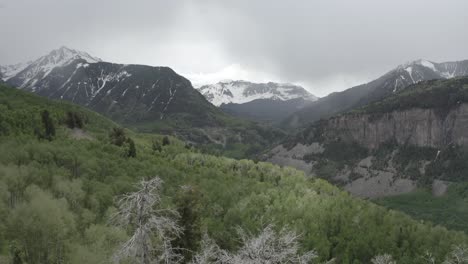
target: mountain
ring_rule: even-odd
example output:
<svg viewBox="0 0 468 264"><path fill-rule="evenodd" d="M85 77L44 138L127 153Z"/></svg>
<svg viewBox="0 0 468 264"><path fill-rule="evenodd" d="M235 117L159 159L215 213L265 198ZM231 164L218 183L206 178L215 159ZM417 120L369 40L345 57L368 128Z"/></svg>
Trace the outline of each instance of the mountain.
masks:
<svg viewBox="0 0 468 264"><path fill-rule="evenodd" d="M209 114L216 111L197 91L193 89L189 81L176 73L172 69L165 67L155 67L140 65L127 65L104 62L85 53L64 47L55 50L31 63L13 75L5 79L7 83L23 90L33 92L52 99L62 99L86 106L93 110L107 115L120 122L127 123L137 123L143 120L160 120L179 114L186 114L202 123L216 123Z"/></svg>
<svg viewBox="0 0 468 264"><path fill-rule="evenodd" d="M62 47L22 67L3 67L4 71L3 76L7 84L48 98L66 100L84 106L103 114L120 123L147 132L155 131L171 134L176 134L190 142L218 145L226 150L231 145L242 146L243 150L258 148L255 144L267 144L271 138L266 139L265 136L275 138L280 136L279 132L266 132L267 129L245 121L234 118L226 114L211 104L196 90L192 86L189 80L179 75L168 67L157 67L142 65L130 65L105 62L86 53ZM251 140L256 140L253 144L247 144Z"/></svg>
<svg viewBox="0 0 468 264"><path fill-rule="evenodd" d="M226 112L234 115L259 121L268 121L277 122L281 120L312 102L317 100L318 98L308 92L307 90L300 86L289 84L282 84L270 82L266 83L255 83L244 81L225 81L214 84L201 86L197 89L204 95L206 99Z"/></svg>
<svg viewBox="0 0 468 264"><path fill-rule="evenodd" d="M468 75L468 60L455 62L436 63L425 60L417 60L397 67L384 75L375 80L368 83L353 87L341 92L336 92L329 95L318 100L312 104L298 111L282 121L282 126L289 129L296 128L320 119L330 117L337 113L352 109L379 100L408 87L408 86L422 81L436 79L445 79Z"/></svg>
<svg viewBox="0 0 468 264"><path fill-rule="evenodd" d="M432 184L434 180L459 181L467 181L468 167L465 162L457 163L468 158L468 137L466 133L468 129L468 77L460 77L455 79L424 81L410 86L382 100L316 122L289 139L270 153L271 161L284 165L288 164L344 185L351 192L359 196L374 197L403 193L413 190L420 184ZM387 181L391 181L392 185L386 185Z"/></svg>
<svg viewBox="0 0 468 264"><path fill-rule="evenodd" d="M333 258L339 263L370 263L373 256L387 252L399 263L419 263L424 252L433 252L432 257L442 259L451 252L454 245L462 245L468 242L466 234L412 219L406 215L354 197L322 180L309 178L297 170L249 160L238 160L204 154L174 138L155 134L140 134L127 129L115 130L116 124L104 117L85 108L63 101L52 100L19 90L0 85L0 231L0 244L7 248L0 251L0 263L48 263L93 264L110 262L131 237L135 229L116 224L115 218L120 208L118 201L138 189L138 182L159 176L162 181L154 197L163 198L155 209L162 208L164 220L158 226L177 225L185 231L179 234L180 238L171 241L186 257L186 263L206 240L203 234L208 231L210 238L224 250L236 251L243 236L238 230L260 230L270 224L282 231L284 226L300 235L300 249L305 252L315 249L317 253L316 263L324 263ZM51 123L55 129L56 135L48 140L39 136ZM161 254L159 249L167 245L154 238L152 246L158 247L153 254ZM277 243L276 234L266 236L266 241L259 244ZM128 156L129 142L134 142L135 156ZM289 234L284 240L278 240L281 245L290 243ZM79 127L69 127L76 124L77 117L84 121ZM271 255L268 251L265 258L269 261ZM147 190L138 193L146 197Z"/></svg>
<svg viewBox="0 0 468 264"><path fill-rule="evenodd" d="M224 82L220 82L216 84L206 85L197 88L211 103L217 106L230 103L237 104L241 104L260 99L267 99L285 101L293 99L301 98L308 101L314 101L318 99L303 88L303 87L291 84L282 84L270 82L266 83L255 83L244 81L228 81Z"/></svg>

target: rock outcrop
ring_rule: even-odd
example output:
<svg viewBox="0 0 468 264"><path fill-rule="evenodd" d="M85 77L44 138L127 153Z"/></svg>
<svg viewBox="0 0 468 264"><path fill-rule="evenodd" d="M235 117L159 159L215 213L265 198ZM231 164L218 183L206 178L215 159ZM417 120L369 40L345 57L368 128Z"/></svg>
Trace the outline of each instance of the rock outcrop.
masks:
<svg viewBox="0 0 468 264"><path fill-rule="evenodd" d="M468 146L468 104L464 103L454 108L444 115L440 113L435 109L420 109L418 108L381 114L347 114L329 119L325 124L323 130L324 136L329 139L338 139L350 142L356 142L370 149L378 148L381 144L394 139L400 145L410 144L415 146L440 148L452 144L463 146Z"/></svg>

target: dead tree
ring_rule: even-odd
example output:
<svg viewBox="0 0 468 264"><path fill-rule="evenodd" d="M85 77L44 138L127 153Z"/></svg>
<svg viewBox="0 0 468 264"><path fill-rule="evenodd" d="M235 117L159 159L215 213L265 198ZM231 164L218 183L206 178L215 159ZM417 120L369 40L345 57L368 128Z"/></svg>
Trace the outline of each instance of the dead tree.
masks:
<svg viewBox="0 0 468 264"><path fill-rule="evenodd" d="M196 255L192 261L193 264L223 263L224 264L272 264L281 263L302 264L311 263L317 256L314 250L300 254L299 249L298 235L291 231L284 229L276 233L271 225L265 228L258 236L253 236L240 229L239 233L242 245L237 252L233 253L219 249L214 242L209 240L203 243L201 252Z"/></svg>
<svg viewBox="0 0 468 264"><path fill-rule="evenodd" d="M170 241L180 234L180 229L175 220L177 216L177 212L172 210L161 208L161 200L160 193L163 181L160 178L156 177L149 180L142 180L137 184L138 190L134 192L123 195L117 202L118 211L112 218L112 222L131 231L131 238L121 246L114 256L114 261L119 262L126 259L132 259L141 264L160 263L177 263L181 261L180 255L175 252L171 245Z"/></svg>

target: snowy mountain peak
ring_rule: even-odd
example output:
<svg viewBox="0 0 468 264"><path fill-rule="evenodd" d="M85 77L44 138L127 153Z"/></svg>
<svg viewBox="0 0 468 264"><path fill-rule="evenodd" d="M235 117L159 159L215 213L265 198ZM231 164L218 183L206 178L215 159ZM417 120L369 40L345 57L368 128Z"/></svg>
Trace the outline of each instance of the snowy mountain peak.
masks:
<svg viewBox="0 0 468 264"><path fill-rule="evenodd" d="M89 63L94 63L102 61L101 59L92 56L85 52L79 51L62 46L58 49L52 50L49 54L42 57L37 60L31 64L44 73L44 77L48 75L55 67L61 67L65 66L69 64L75 60L80 59L84 60Z"/></svg>
<svg viewBox="0 0 468 264"><path fill-rule="evenodd" d="M415 83L426 80L439 79L444 79L468 75L468 61L449 62L437 63L422 59L417 60L400 65L395 69L387 74L387 76L394 76L391 78L395 79L391 82L393 93Z"/></svg>
<svg viewBox="0 0 468 264"><path fill-rule="evenodd" d="M68 47L63 46L59 48L54 50L53 50L47 55L42 58L48 58L49 60L54 62L58 64L65 63L69 62L76 59L82 59L88 62L88 63L92 63L101 62L102 60L96 57L94 57L90 55L86 52L76 50L68 48Z"/></svg>
<svg viewBox="0 0 468 264"><path fill-rule="evenodd" d="M60 67L65 66L78 59L84 60L89 63L101 62L102 60L98 58L92 56L85 52L72 49L63 46L59 48L54 50L53 50L48 54L39 58L36 60L25 63L21 63L13 65L0 66L0 74L3 80L7 80L17 75L22 75L26 79L34 76L40 73L45 75L41 77L47 76L55 67Z"/></svg>
<svg viewBox="0 0 468 264"><path fill-rule="evenodd" d="M223 104L227 104L231 103L240 104L246 103L258 99L266 99L286 101L292 99L301 98L307 101L316 101L318 98L311 94L306 90L303 87L291 84L283 84L270 82L266 83L254 83L240 80L238 81L222 81L215 84L205 85L198 88L199 92L204 95L206 99L216 106L220 106Z"/></svg>

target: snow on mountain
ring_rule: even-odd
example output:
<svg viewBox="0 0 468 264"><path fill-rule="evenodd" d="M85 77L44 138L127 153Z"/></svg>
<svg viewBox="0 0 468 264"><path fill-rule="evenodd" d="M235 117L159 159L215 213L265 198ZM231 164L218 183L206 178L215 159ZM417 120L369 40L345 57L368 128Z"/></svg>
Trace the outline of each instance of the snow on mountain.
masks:
<svg viewBox="0 0 468 264"><path fill-rule="evenodd" d="M0 70L3 80L7 81L7 80L15 78L13 82L16 86L21 87L29 86L34 83L46 77L54 68L63 67L78 59L84 60L89 63L101 62L101 59L92 56L85 52L79 51L62 46L58 49L52 51L48 54L34 61L28 63L5 66L1 67Z"/></svg>
<svg viewBox="0 0 468 264"><path fill-rule="evenodd" d="M268 83L253 83L245 81L222 81L215 84L205 85L198 88L199 92L204 95L206 99L216 106L220 106L223 104L235 103L236 104L241 104L253 101L259 99L266 99L286 101L292 99L301 98L307 101L314 101L318 99L317 97L311 94L301 86L289 84L282 84L270 82Z"/></svg>
<svg viewBox="0 0 468 264"><path fill-rule="evenodd" d="M11 65L1 66L0 67L0 75L4 81L14 76L28 66L31 62L27 63L20 63Z"/></svg>
<svg viewBox="0 0 468 264"><path fill-rule="evenodd" d="M396 74L394 81L394 85L393 92L397 92L397 91L406 87L411 84L417 83L421 81L435 79L445 79L468 75L468 61L449 62L437 63L432 62L427 60L420 59L420 60L413 61L399 66L394 70L387 74L388 75Z"/></svg>

